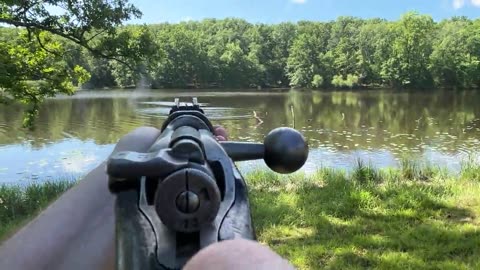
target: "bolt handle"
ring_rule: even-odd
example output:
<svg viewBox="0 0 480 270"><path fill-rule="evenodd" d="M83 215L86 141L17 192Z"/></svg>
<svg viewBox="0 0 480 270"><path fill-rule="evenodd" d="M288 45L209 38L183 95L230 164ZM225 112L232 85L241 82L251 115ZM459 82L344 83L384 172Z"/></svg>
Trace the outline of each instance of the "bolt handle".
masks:
<svg viewBox="0 0 480 270"><path fill-rule="evenodd" d="M221 144L228 155L233 161L242 161L259 159L263 158L265 162L273 171L285 174L294 172L301 168L305 163L308 157L309 148L307 143L301 133L294 129L285 127L281 127L273 130L264 138L264 144L239 142L221 142Z"/></svg>

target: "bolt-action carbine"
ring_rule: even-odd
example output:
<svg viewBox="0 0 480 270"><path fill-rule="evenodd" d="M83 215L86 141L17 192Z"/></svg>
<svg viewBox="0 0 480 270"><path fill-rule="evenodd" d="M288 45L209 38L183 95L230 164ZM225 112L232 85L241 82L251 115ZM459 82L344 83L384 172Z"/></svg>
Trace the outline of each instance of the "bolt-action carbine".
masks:
<svg viewBox="0 0 480 270"><path fill-rule="evenodd" d="M192 103L181 105L177 99L161 129L161 134L147 153L129 152L119 152L110 157L107 164L110 191L116 194L115 212L116 218L116 266L118 270L145 269L179 269L202 248L219 241L237 238L256 239L251 217L246 185L234 162L261 159L274 171L280 173L291 173L301 168L308 157L308 147L302 135L296 130L284 127L275 129L266 136L263 144L240 142L219 142L214 135L214 127L194 97Z"/></svg>

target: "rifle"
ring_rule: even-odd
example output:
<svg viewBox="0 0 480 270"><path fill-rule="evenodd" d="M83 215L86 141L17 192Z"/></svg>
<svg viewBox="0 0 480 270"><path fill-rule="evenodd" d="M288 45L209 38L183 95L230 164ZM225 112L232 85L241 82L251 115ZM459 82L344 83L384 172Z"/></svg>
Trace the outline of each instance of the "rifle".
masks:
<svg viewBox="0 0 480 270"><path fill-rule="evenodd" d="M198 103L197 99L193 98L192 103L181 105L178 98L161 128L161 134L147 153L129 152L119 152L111 156L107 163L108 182L110 191L116 194L115 210L116 222L116 268L120 270L141 269L179 269L202 248L220 241L237 238L256 240L255 232L253 227L245 182L234 162L261 159L273 170L279 173L291 173L301 168L308 157L308 147L302 135L296 130L284 127L275 129L266 136L263 144L239 142L220 142L215 139L213 126Z"/></svg>

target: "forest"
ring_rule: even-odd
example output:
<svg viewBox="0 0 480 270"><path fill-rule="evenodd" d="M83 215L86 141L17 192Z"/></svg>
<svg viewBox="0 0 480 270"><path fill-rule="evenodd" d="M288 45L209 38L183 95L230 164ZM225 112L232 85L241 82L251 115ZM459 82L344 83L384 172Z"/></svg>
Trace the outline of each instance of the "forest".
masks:
<svg viewBox="0 0 480 270"><path fill-rule="evenodd" d="M118 36L108 41L120 57L98 57L88 49L69 40L47 32L37 34L35 42L30 41L29 32L23 28L5 27L0 28L0 49L13 48L19 44L24 49L10 55L22 61L31 61L38 64L51 58L43 67L43 71L53 69L67 69L75 71L78 76L72 76L71 83L84 88L129 88L134 87L165 88L259 88L287 87L316 89L327 88L353 88L374 87L423 89L440 88L468 89L480 87L480 19L471 20L462 16L436 22L429 16L411 12L403 15L399 21L388 21L381 19L363 19L352 17L339 17L336 21L324 22L302 21L297 23L263 24L253 24L241 19L209 19L171 24L134 25L118 26ZM28 56L27 50L36 55L30 59L20 59ZM42 77L33 75L28 80L34 81ZM38 51L43 51L42 59L38 59ZM57 57L51 56L56 51Z"/></svg>

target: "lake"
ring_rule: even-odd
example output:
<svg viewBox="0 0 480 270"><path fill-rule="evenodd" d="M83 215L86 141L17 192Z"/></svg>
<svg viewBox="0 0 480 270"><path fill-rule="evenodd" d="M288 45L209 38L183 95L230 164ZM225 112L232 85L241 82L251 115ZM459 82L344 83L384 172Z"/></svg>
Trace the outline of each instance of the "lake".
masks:
<svg viewBox="0 0 480 270"><path fill-rule="evenodd" d="M306 166L302 169L308 172L322 166L349 169L355 166L358 158L377 167L397 166L400 158L407 156L417 157L457 171L466 157L480 153L480 93L472 91L461 92L449 91L402 92L384 90L320 92L278 91L274 92L230 91L144 90L126 90L110 91L98 90L94 91L79 91L74 97L63 96L48 100L42 105L37 123L37 128L33 131L22 129L22 107L18 105L0 105L0 183L20 183L81 176L96 166L107 157L120 137L137 127L144 125L160 127L167 115L174 98L179 97L186 101L192 96L196 96L213 122L227 127L231 140L260 142L271 129L281 126L295 127L303 133L308 140L311 151ZM239 163L240 169L245 172L254 168L266 168L263 161ZM260 124L252 115L254 111L264 121Z"/></svg>

